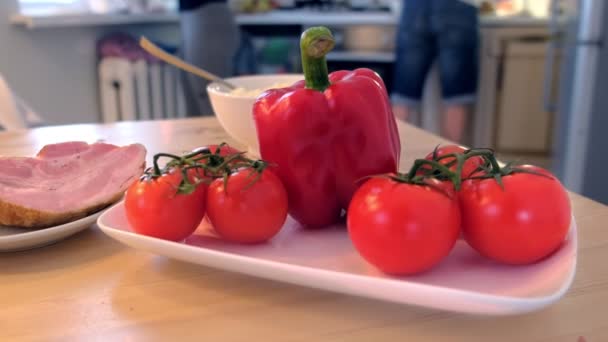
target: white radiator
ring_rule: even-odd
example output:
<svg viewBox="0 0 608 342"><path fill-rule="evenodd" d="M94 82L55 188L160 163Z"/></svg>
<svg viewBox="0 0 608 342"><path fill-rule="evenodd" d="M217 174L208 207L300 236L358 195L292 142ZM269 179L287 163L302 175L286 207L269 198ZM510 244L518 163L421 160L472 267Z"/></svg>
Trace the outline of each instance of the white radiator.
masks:
<svg viewBox="0 0 608 342"><path fill-rule="evenodd" d="M126 58L106 57L101 60L98 67L98 73L102 121L106 122L148 120L185 117L186 111L182 87L177 69L162 63L155 62L150 63L142 59L132 62Z"/></svg>

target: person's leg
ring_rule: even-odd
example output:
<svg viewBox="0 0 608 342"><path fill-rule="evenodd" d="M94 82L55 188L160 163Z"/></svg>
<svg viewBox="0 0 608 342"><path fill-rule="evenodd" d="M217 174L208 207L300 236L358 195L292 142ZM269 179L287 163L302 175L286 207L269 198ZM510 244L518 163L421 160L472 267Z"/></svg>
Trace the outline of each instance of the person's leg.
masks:
<svg viewBox="0 0 608 342"><path fill-rule="evenodd" d="M477 88L478 68L478 26L477 11L475 7L456 0L435 0L436 6L433 13L432 23L438 37L439 61L439 66L444 104L442 116L441 135L453 141L462 143L466 137L467 130L472 124L472 106L474 102Z"/></svg>
<svg viewBox="0 0 608 342"><path fill-rule="evenodd" d="M471 115L469 107L464 105L454 105L446 105L443 111L443 116L441 130L441 135L452 141L460 143L464 143L465 131L469 124Z"/></svg>
<svg viewBox="0 0 608 342"><path fill-rule="evenodd" d="M413 125L419 126L422 124L421 119L420 111L418 105L409 105L405 104L393 103L392 109L394 114L397 119L407 122Z"/></svg>
<svg viewBox="0 0 608 342"><path fill-rule="evenodd" d="M409 109L407 105L403 104L393 104L392 109L394 114L396 118L404 121L408 121L409 115Z"/></svg>
<svg viewBox="0 0 608 342"><path fill-rule="evenodd" d="M234 71L234 60L240 41L240 31L226 2L214 2L202 6L194 10L180 12L180 22L182 38L181 54L186 61L209 71L221 77L227 77L232 75ZM206 91L207 81L191 74L183 73L182 78L188 116L212 115L212 109Z"/></svg>
<svg viewBox="0 0 608 342"><path fill-rule="evenodd" d="M396 57L393 86L393 92L391 96L394 114L397 118L417 125L421 124L419 108L426 77L436 55L435 42L428 29L428 6L425 0L409 0L405 3L398 29L396 45Z"/></svg>

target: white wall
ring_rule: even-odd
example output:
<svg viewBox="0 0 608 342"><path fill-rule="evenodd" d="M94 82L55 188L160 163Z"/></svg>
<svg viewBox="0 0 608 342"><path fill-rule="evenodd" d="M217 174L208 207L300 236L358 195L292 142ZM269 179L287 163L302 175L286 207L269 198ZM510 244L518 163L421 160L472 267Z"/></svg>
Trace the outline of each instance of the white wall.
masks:
<svg viewBox="0 0 608 342"><path fill-rule="evenodd" d="M136 35L142 35L174 44L179 38L179 26L174 24L160 25L139 25L104 27L79 27L29 30L10 24L9 15L18 12L18 0L0 0L0 72L14 90L40 114L48 124L63 124L99 121L100 115L97 95L96 56L95 45L98 38L112 31L124 31Z"/></svg>

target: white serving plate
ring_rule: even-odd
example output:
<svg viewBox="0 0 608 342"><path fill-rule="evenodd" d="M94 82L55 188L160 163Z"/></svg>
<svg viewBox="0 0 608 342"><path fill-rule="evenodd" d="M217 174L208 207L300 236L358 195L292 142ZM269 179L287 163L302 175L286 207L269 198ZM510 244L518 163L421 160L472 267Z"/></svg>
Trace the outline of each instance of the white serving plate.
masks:
<svg viewBox="0 0 608 342"><path fill-rule="evenodd" d="M575 273L577 252L577 234L574 219L567 239L559 251L541 262L526 266L510 266L498 264L478 256L464 241L459 240L450 255L439 265L430 271L420 275L405 277L392 277L384 275L368 264L354 250L344 226L338 226L322 230L303 230L290 218L277 236L268 243L257 245L241 245L226 243L216 238L208 224L204 222L194 234L183 242L173 242L133 233L126 219L123 201L111 208L98 219L98 226L109 236L129 246L184 261L299 285L404 304L409 304L451 311L489 315L503 315L527 312L545 307L561 298L571 285Z"/></svg>
<svg viewBox="0 0 608 342"><path fill-rule="evenodd" d="M0 226L0 252L10 252L26 250L46 246L55 243L86 229L95 223L104 210L102 210L80 219L60 225L34 230L14 227Z"/></svg>

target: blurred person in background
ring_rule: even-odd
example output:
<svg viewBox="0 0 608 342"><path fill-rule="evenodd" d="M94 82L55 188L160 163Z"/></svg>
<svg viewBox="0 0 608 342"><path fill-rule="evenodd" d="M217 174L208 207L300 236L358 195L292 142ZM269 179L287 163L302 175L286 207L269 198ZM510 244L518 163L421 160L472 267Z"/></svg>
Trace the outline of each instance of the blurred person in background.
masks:
<svg viewBox="0 0 608 342"><path fill-rule="evenodd" d="M437 61L440 76L443 106L441 133L445 138L461 143L465 135L465 130L470 124L477 88L479 58L478 53L479 37L477 1L453 0L403 0L404 4L398 29L396 47L397 59L395 64L394 87L392 95L393 111L398 118L416 124L421 124L420 106L425 80L434 62Z"/></svg>
<svg viewBox="0 0 608 342"><path fill-rule="evenodd" d="M221 77L228 77L234 74L234 59L240 44L240 32L233 15L226 0L179 0L179 6L181 37L180 53L186 61ZM185 100L188 116L211 115L213 112L206 91L206 87L209 82L199 77L186 73L182 73Z"/></svg>

